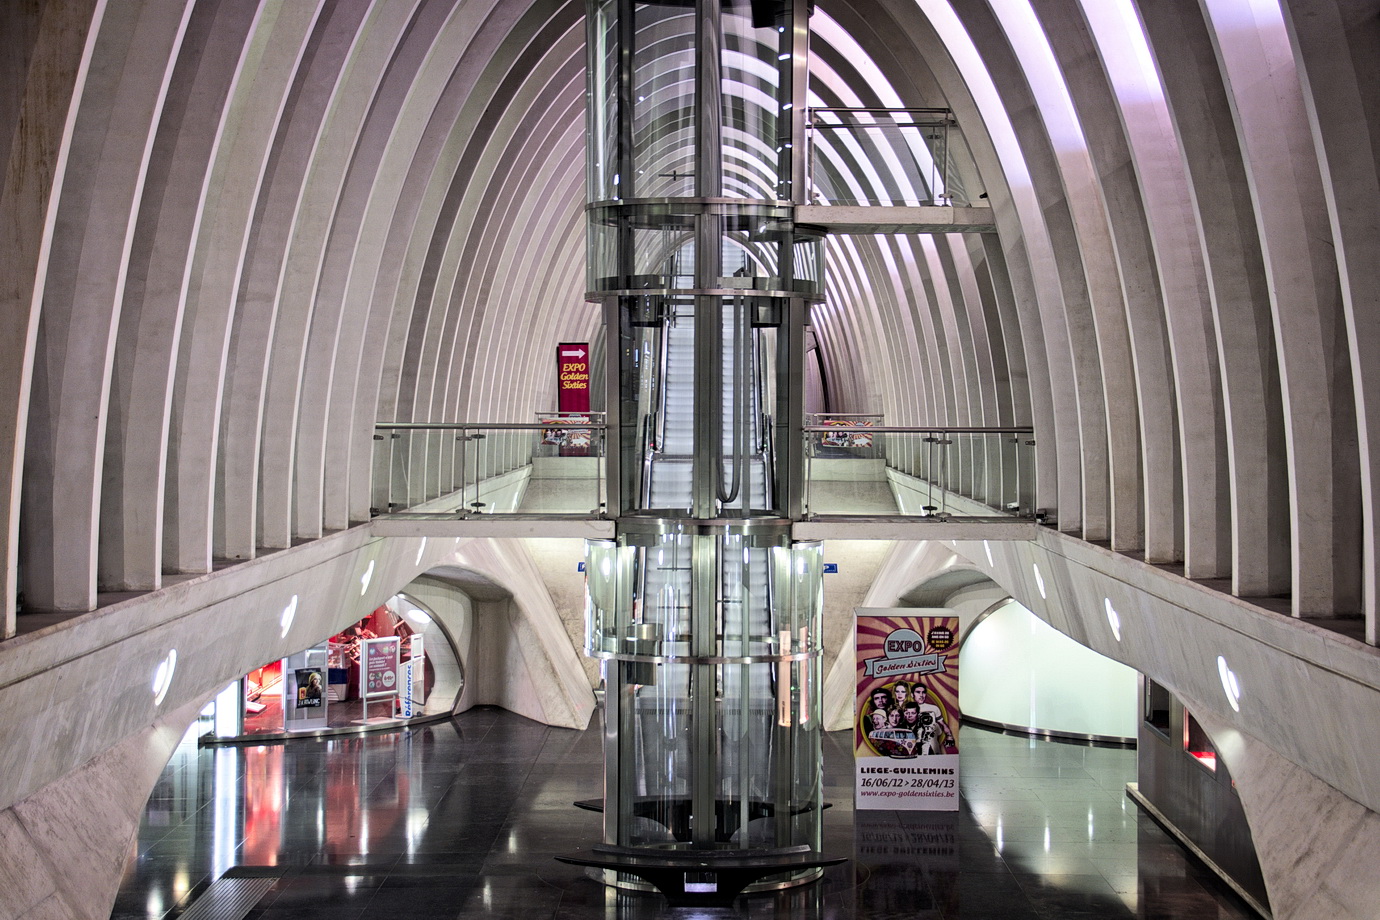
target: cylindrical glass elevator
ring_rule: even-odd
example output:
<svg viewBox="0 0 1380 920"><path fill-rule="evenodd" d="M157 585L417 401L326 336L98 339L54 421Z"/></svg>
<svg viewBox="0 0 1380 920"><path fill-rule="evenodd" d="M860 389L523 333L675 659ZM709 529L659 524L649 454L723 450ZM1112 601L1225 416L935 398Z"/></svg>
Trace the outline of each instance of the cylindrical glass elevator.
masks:
<svg viewBox="0 0 1380 920"><path fill-rule="evenodd" d="M804 7L789 0L591 0L589 11L589 296L604 308L610 416L609 507L618 522L617 539L587 545L587 652L606 660L605 844L726 860L818 852L820 845L821 547L791 540L790 522L802 512L803 333L809 304L822 296L822 238L793 224L803 166L803 123L808 29ZM756 888L807 882L819 869L784 867L765 875ZM606 869L601 877L610 884L645 887L630 874Z"/></svg>

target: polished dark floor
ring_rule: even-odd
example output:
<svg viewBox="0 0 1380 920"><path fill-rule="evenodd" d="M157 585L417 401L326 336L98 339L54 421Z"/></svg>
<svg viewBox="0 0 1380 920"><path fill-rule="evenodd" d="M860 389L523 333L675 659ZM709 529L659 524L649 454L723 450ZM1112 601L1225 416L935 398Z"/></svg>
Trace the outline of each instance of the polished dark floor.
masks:
<svg viewBox="0 0 1380 920"><path fill-rule="evenodd" d="M1129 917L1180 920L1253 917L1239 900L1124 797L1124 785L1134 775L1134 752L1039 741L963 727L963 809L958 813L853 812L849 733L834 733L825 739L826 851L851 857L815 885L788 893L739 899L733 910L671 910L658 895L616 895L551 857L599 842L600 816L571 806L572 801L600 796L600 734L548 728L496 709L486 708L412 730L341 739L200 750L188 743L179 748L153 793L113 913L113 919L179 917L216 879L257 878L250 918L565 918L813 917L870 920L904 918L1000 918L1004 920Z"/></svg>

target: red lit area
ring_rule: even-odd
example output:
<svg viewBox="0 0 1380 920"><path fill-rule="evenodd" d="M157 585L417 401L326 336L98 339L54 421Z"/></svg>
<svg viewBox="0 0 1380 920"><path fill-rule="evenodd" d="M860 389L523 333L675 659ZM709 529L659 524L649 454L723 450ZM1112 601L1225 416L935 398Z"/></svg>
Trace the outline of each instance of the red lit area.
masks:
<svg viewBox="0 0 1380 920"><path fill-rule="evenodd" d="M1209 769L1215 772L1217 764L1217 754L1213 751L1201 751L1189 750L1189 754Z"/></svg>
<svg viewBox="0 0 1380 920"><path fill-rule="evenodd" d="M1212 772L1216 772L1218 755L1211 741L1196 719L1185 708L1184 713L1184 750L1197 761Z"/></svg>
<svg viewBox="0 0 1380 920"><path fill-rule="evenodd" d="M360 667L361 641L369 639L397 637L398 647L399 665L404 665L411 659L413 648L409 640L418 630L390 603L378 608L340 633L331 637L326 645L325 690L329 727L346 726L361 722L368 716L360 688ZM244 735L276 735L284 730L283 695L285 686L282 662L274 660L247 675L245 682ZM435 684L435 671L430 657L423 655L423 700ZM373 702L373 714L377 714L386 704Z"/></svg>

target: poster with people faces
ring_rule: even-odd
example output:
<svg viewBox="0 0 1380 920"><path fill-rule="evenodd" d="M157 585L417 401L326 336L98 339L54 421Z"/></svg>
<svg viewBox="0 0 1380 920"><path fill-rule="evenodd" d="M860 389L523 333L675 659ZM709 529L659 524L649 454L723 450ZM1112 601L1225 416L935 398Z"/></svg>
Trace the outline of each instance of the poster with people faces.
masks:
<svg viewBox="0 0 1380 920"><path fill-rule="evenodd" d="M858 612L856 640L857 677L855 707L855 808L862 809L919 810L957 810L959 805L959 777L958 618L951 616L878 615Z"/></svg>

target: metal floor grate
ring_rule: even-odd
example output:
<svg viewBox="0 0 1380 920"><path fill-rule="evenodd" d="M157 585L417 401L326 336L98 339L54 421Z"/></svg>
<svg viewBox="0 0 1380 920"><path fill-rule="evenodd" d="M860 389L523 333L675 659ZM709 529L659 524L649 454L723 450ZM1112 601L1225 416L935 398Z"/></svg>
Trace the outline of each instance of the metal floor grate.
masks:
<svg viewBox="0 0 1380 920"><path fill-rule="evenodd" d="M183 912L179 916L179 920L242 920L267 893L277 879L273 877L232 877L226 876L217 880Z"/></svg>

